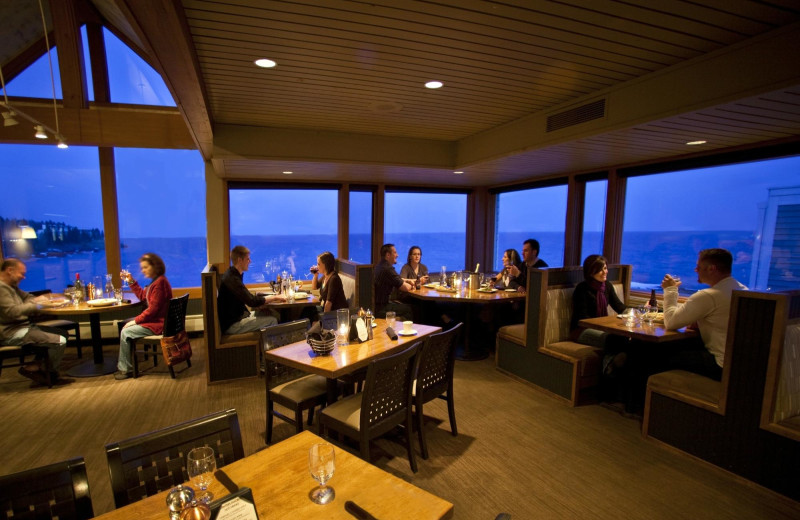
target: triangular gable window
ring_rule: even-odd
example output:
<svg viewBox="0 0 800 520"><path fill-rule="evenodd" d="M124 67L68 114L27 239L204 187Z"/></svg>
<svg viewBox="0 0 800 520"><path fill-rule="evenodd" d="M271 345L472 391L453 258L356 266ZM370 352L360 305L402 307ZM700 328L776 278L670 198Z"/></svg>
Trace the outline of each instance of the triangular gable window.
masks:
<svg viewBox="0 0 800 520"><path fill-rule="evenodd" d="M11 97L16 96L21 97L53 99L53 93L49 65L47 55L44 54L12 80L6 83L7 95ZM53 77L55 85L55 96L58 100L62 98L62 91L59 73L57 51L53 46L50 51L53 62Z"/></svg>
<svg viewBox="0 0 800 520"><path fill-rule="evenodd" d="M108 60L110 92L111 101L115 103L122 103L167 106L176 106L171 94L159 73L157 72L126 45L109 31L104 28L104 36Z"/></svg>

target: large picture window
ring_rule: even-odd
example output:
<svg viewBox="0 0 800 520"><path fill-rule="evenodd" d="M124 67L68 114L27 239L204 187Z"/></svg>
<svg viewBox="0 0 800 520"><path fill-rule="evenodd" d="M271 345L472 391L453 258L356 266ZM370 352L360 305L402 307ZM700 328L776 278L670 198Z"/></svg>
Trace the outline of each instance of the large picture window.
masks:
<svg viewBox="0 0 800 520"><path fill-rule="evenodd" d="M338 191L334 189L274 189L270 188L244 189L231 188L229 192L231 246L242 245L250 249L252 262L249 271L244 274L244 283L259 283L275 280L279 273L291 274L295 279L310 279L310 267L316 264L316 257L327 250L337 256L337 233Z"/></svg>
<svg viewBox="0 0 800 520"><path fill-rule="evenodd" d="M540 242L540 257L552 267L563 265L567 198L567 185L552 186L500 193L497 200L494 263L495 271L501 270L503 252L507 249L515 249L521 254L523 242L530 237Z"/></svg>
<svg viewBox="0 0 800 520"><path fill-rule="evenodd" d="M0 224L4 257L18 258L26 263L28 277L19 284L26 291L48 289L61 293L79 274L82 280L92 280L107 273L103 225L98 154L96 148L73 146L63 150L51 145L0 145L0 149L3 159L0 163L0 178L10 181L6 190L0 190Z"/></svg>
<svg viewBox="0 0 800 520"><path fill-rule="evenodd" d="M200 274L207 261L204 164L198 150L169 150L117 148L115 152L117 179L121 257L121 265L139 278L139 259L145 252L153 252L161 256L167 267L166 275L173 287L198 287L200 282Z"/></svg>
<svg viewBox="0 0 800 520"><path fill-rule="evenodd" d="M399 256L395 267L398 273L406 262L408 252L411 246L420 246L422 253L421 262L427 266L430 272L438 273L444 265L448 271L461 270L465 269L467 195L462 193L385 192L385 215L384 238L385 242L395 244Z"/></svg>
<svg viewBox="0 0 800 520"><path fill-rule="evenodd" d="M350 208L349 223L349 259L356 262L366 264L371 263L372 251L372 215L373 193L366 191L351 191L349 203Z"/></svg>
<svg viewBox="0 0 800 520"><path fill-rule="evenodd" d="M682 282L680 293L689 294L707 286L698 282L694 269L699 251L708 248L725 248L734 256L732 276L752 289L775 290L800 287L800 237L797 233L797 221L791 217L800 213L800 156L631 177L627 181L622 250L622 262L634 265L632 287L643 291L659 287L665 273L680 275Z"/></svg>

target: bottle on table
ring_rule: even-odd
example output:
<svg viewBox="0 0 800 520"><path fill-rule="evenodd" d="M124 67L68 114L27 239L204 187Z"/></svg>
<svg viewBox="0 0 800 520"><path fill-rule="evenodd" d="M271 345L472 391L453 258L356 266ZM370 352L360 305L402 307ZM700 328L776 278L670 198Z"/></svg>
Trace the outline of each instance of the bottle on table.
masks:
<svg viewBox="0 0 800 520"><path fill-rule="evenodd" d="M115 297L112 276L111 274L106 274L105 277L106 279L104 291L105 298L112 299Z"/></svg>
<svg viewBox="0 0 800 520"><path fill-rule="evenodd" d="M651 292L650 298L648 304L649 308L650 306L654 312L657 311L658 307L658 303L656 297L656 293L655 289L652 289Z"/></svg>
<svg viewBox="0 0 800 520"><path fill-rule="evenodd" d="M75 276L74 289L77 301L82 301L84 293L84 288L83 284L80 279L80 274L78 272Z"/></svg>

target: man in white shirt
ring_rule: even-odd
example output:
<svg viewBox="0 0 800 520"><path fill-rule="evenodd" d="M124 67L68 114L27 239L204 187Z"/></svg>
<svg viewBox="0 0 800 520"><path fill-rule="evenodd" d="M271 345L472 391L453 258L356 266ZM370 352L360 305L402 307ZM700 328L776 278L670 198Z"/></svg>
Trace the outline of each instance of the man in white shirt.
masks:
<svg viewBox="0 0 800 520"><path fill-rule="evenodd" d="M678 286L682 283L666 274L661 284L664 292L664 321L666 329L676 329L695 324L699 330L705 348L679 351L671 355L668 364L669 369L682 369L720 380L724 360L731 296L732 290L748 290L746 287L731 277L732 255L728 250L715 248L700 251L695 270L698 274L698 281L711 286L694 294L683 304L678 304Z"/></svg>

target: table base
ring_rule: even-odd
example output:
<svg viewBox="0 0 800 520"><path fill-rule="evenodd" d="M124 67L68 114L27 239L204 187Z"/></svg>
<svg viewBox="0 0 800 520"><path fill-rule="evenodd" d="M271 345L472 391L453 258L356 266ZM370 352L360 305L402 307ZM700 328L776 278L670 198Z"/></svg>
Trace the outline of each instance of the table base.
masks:
<svg viewBox="0 0 800 520"><path fill-rule="evenodd" d="M113 373L116 371L117 359L105 358L101 364L96 364L91 360L82 363L73 367L66 372L68 376L77 378L84 377L93 377L105 375Z"/></svg>

